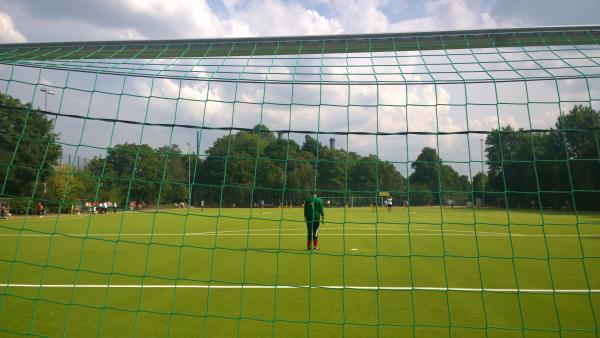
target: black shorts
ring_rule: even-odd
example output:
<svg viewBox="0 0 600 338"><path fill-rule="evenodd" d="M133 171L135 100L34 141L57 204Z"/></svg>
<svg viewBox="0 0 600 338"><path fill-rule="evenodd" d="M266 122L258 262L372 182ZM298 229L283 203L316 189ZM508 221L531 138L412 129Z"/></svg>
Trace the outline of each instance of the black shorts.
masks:
<svg viewBox="0 0 600 338"><path fill-rule="evenodd" d="M318 232L320 223L318 222L307 222L307 239L310 240L316 240L318 236Z"/></svg>

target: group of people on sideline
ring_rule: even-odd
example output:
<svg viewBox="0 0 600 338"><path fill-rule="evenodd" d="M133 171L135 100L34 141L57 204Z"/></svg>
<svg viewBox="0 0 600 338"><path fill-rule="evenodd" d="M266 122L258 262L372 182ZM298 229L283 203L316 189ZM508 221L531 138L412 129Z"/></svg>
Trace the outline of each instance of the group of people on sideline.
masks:
<svg viewBox="0 0 600 338"><path fill-rule="evenodd" d="M115 213L117 212L118 206L118 202L105 201L103 202L85 202L85 211L86 209L89 214L105 214L110 212ZM78 213L77 209L75 212Z"/></svg>

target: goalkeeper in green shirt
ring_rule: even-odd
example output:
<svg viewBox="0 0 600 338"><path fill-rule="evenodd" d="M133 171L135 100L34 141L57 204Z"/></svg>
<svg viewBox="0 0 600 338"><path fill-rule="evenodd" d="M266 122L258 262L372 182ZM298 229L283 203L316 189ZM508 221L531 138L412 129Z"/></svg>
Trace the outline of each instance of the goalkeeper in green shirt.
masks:
<svg viewBox="0 0 600 338"><path fill-rule="evenodd" d="M318 233L320 222L324 222L324 208L323 203L321 199L317 197L317 193L314 190L311 192L312 196L305 199L304 204L304 216L307 223L307 231L308 235L307 246L307 250L311 250L311 241L313 244L312 248L319 251L318 242Z"/></svg>

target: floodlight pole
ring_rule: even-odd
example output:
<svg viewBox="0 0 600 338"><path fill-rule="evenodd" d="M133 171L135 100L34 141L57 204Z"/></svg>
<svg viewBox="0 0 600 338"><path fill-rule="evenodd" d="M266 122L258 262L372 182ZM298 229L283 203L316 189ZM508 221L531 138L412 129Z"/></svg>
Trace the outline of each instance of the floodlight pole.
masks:
<svg viewBox="0 0 600 338"><path fill-rule="evenodd" d="M47 89L46 87L42 87L41 89L40 87L40 92L43 92L44 94L44 111L47 111L47 99L48 95L55 95L55 92L52 91Z"/></svg>
<svg viewBox="0 0 600 338"><path fill-rule="evenodd" d="M190 143L188 142L187 141L188 159L188 206L191 206L191 160L190 151L191 153L190 147Z"/></svg>
<svg viewBox="0 0 600 338"><path fill-rule="evenodd" d="M52 91L45 87L39 88L40 92L44 93L44 111L47 112L47 101L48 95L55 95L55 92ZM43 193L45 196L46 192L46 183L44 180L43 185Z"/></svg>
<svg viewBox="0 0 600 338"><path fill-rule="evenodd" d="M483 147L483 138L481 138L480 140L480 144L481 164L481 176L482 200L482 205L484 204L485 198L484 200L485 188L485 181L484 166Z"/></svg>

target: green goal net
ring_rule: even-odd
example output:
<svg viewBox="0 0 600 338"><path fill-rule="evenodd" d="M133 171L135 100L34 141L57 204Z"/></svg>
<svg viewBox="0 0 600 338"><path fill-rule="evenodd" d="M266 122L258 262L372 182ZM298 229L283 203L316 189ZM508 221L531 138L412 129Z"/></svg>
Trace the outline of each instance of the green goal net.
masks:
<svg viewBox="0 0 600 338"><path fill-rule="evenodd" d="M0 45L0 335L54 337L168 336L240 337L599 337L600 329L600 26L398 34L194 40L81 42ZM316 204L312 191L322 198L324 219L318 224L306 222L305 211Z"/></svg>

